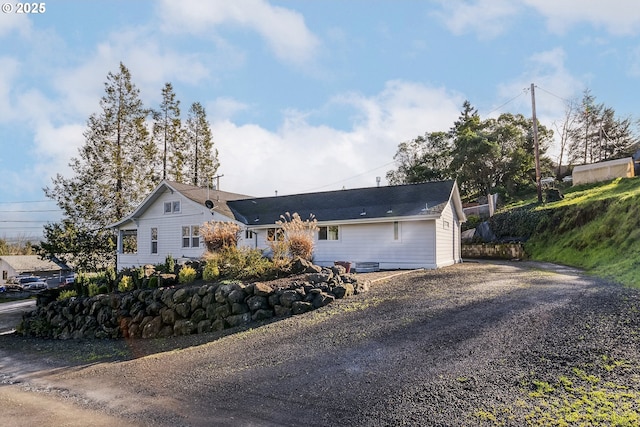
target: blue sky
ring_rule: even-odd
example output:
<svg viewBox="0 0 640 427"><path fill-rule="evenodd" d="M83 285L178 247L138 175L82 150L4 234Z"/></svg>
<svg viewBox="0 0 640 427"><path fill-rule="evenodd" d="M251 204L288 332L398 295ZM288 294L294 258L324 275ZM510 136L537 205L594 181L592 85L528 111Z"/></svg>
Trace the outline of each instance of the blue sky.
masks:
<svg viewBox="0 0 640 427"><path fill-rule="evenodd" d="M70 176L68 164L81 145L87 117L98 112L107 72L116 71L121 60L130 70L146 107L156 108L164 82L172 82L185 118L189 105L197 100L205 106L219 154L223 190L259 196L371 186L391 168L396 145L426 132L449 129L466 99L486 118L505 112L531 114L531 95L523 90L535 82L538 118L548 128L561 121L567 100L579 99L587 87L598 101L614 108L620 116L637 119L636 102L640 77L640 10L634 0L422 0L326 0L308 1L225 0L107 1L58 0L45 2L44 14L24 14L13 12L0 14L0 237L39 236L42 223L59 219L54 203L46 201L42 190L57 173Z"/></svg>

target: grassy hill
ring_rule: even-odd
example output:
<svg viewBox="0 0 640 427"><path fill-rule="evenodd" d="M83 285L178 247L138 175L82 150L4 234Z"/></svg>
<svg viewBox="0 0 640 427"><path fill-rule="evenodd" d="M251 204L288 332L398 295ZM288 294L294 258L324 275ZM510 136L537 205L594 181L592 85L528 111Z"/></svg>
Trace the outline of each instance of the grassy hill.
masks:
<svg viewBox="0 0 640 427"><path fill-rule="evenodd" d="M640 177L635 178L617 179L604 183L578 186L565 190L563 200L542 205L532 204L512 208L494 220L499 230L502 223L502 235L507 231L523 227L530 232L525 249L532 259L552 262L584 268L590 273L635 287L640 287Z"/></svg>

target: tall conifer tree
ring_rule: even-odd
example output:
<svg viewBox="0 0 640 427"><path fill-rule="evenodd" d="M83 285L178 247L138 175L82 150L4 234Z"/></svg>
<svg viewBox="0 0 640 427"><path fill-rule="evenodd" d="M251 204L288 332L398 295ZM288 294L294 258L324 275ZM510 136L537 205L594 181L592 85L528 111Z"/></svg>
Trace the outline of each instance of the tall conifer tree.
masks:
<svg viewBox="0 0 640 427"><path fill-rule="evenodd" d="M187 143L189 147L189 160L188 162L193 185L205 187L211 184L219 166L218 155L218 151L213 146L214 144L210 127L209 122L207 121L205 109L199 102L195 102L191 106L187 120L185 130Z"/></svg>
<svg viewBox="0 0 640 427"><path fill-rule="evenodd" d="M61 223L45 226L45 241L41 248L41 254L64 256L64 252L75 253L74 263L89 269L103 263L113 261L114 241L111 231L106 226L122 218L134 209L155 185L158 177L153 176L153 164L157 163L157 152L151 143L145 123L148 113L143 107L138 90L131 80L131 73L121 62L118 73L108 73L105 85L105 93L100 102L101 112L90 116L84 133L85 141L78 154L70 163L74 176L67 178L59 174L53 179L53 187L44 189L46 196L55 200L65 216ZM93 253L85 253L87 248L93 249ZM86 242L77 242L81 235Z"/></svg>

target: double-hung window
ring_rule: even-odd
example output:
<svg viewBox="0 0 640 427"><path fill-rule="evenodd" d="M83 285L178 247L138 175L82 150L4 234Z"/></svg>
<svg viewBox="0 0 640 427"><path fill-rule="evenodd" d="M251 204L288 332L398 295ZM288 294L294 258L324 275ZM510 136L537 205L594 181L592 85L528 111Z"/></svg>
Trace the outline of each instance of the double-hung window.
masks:
<svg viewBox="0 0 640 427"><path fill-rule="evenodd" d="M339 240L339 227L336 225L332 226L323 226L319 227L318 236L318 240Z"/></svg>
<svg viewBox="0 0 640 427"><path fill-rule="evenodd" d="M155 228L151 228L151 237L150 235L151 241L151 253L153 254L157 254L158 252L158 229L154 227Z"/></svg>
<svg viewBox="0 0 640 427"><path fill-rule="evenodd" d="M182 226L182 248L196 247L200 247L200 242L199 227L200 226L196 225L191 226Z"/></svg>

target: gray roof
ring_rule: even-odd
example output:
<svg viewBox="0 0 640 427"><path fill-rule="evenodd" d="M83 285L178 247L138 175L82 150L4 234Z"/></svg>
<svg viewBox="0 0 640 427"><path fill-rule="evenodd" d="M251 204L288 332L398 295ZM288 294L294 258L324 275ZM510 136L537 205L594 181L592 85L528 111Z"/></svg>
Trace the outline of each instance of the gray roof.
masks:
<svg viewBox="0 0 640 427"><path fill-rule="evenodd" d="M228 201L240 199L245 199L251 196L199 187L166 180L167 184L171 187L189 199L201 205L205 204L206 200L211 200L214 204L213 210L230 218L233 218L233 214L227 205Z"/></svg>
<svg viewBox="0 0 640 427"><path fill-rule="evenodd" d="M214 204L214 211L233 219L233 214L227 205L228 200L242 199L250 197L246 195L204 188L176 182L164 180L153 191L133 212L117 222L108 226L111 228L117 227L142 215L165 190L176 191L185 197L203 206L206 200L211 200Z"/></svg>
<svg viewBox="0 0 640 427"><path fill-rule="evenodd" d="M450 200L455 184L455 180L402 185L364 188L281 196L235 200L226 202L236 219L246 224L255 226L276 223L284 213L298 213L304 221L312 213L318 221L331 221L360 220L403 217L421 215L439 215L446 204Z"/></svg>
<svg viewBox="0 0 640 427"><path fill-rule="evenodd" d="M62 263L49 260L44 260L36 255L2 255L0 259L4 261L13 268L16 272L20 273L27 272L68 270L70 268Z"/></svg>

